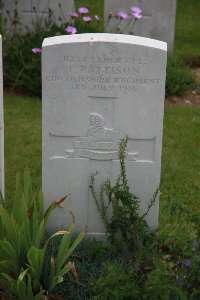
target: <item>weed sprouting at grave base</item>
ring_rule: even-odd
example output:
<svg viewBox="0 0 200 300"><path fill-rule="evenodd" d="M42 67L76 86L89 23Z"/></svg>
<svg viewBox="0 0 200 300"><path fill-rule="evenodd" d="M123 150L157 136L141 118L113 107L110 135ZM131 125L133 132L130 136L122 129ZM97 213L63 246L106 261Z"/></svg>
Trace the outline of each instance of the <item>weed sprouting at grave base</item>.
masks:
<svg viewBox="0 0 200 300"><path fill-rule="evenodd" d="M125 245L132 256L136 256L138 251L144 248L152 247L154 239L154 235L147 223L145 219L149 211L154 204L159 193L159 188L157 188L150 201L146 212L141 216L139 211L140 207L140 201L130 190L128 183L125 164L126 150L128 139L127 137L121 141L119 148L120 174L117 179L116 184L112 186L111 182L108 178L101 186L99 194L96 193L94 186L96 174L92 174L91 178L90 187L91 192L103 222L106 228L106 232L108 239L111 243L111 244L119 250ZM108 217L108 209L112 208L112 216Z"/></svg>

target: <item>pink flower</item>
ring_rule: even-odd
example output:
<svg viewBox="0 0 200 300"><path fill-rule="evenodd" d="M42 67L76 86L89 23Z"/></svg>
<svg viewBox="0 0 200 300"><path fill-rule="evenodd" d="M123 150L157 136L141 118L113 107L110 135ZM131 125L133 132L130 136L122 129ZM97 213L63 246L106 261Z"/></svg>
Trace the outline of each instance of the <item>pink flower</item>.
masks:
<svg viewBox="0 0 200 300"><path fill-rule="evenodd" d="M41 48L32 48L32 52L36 55L38 55L42 52Z"/></svg>
<svg viewBox="0 0 200 300"><path fill-rule="evenodd" d="M95 15L95 19L99 22L100 21L100 17L97 15Z"/></svg>
<svg viewBox="0 0 200 300"><path fill-rule="evenodd" d="M141 14L142 10L138 7L133 7L135 6L131 7L130 9L132 13L136 13Z"/></svg>
<svg viewBox="0 0 200 300"><path fill-rule="evenodd" d="M122 20L123 19L127 19L128 18L128 14L125 12L122 11L118 13L117 16L118 17Z"/></svg>
<svg viewBox="0 0 200 300"><path fill-rule="evenodd" d="M87 7L80 7L79 10L80 15L81 14L85 14L89 13L89 11Z"/></svg>
<svg viewBox="0 0 200 300"><path fill-rule="evenodd" d="M135 13L137 12L133 13L132 11L132 16L137 20L141 19L142 17L143 16L139 13Z"/></svg>
<svg viewBox="0 0 200 300"><path fill-rule="evenodd" d="M136 19L141 19L142 17L141 12L142 14L142 10L138 7L131 7L131 12L132 16Z"/></svg>
<svg viewBox="0 0 200 300"><path fill-rule="evenodd" d="M65 29L66 32L70 34L76 34L77 33L77 29L75 27L71 26L67 26Z"/></svg>
<svg viewBox="0 0 200 300"><path fill-rule="evenodd" d="M93 19L89 16L85 16L84 15L83 20L85 23L90 23L92 20Z"/></svg>
<svg viewBox="0 0 200 300"><path fill-rule="evenodd" d="M75 12L70 12L69 15L72 19L76 19L80 16Z"/></svg>

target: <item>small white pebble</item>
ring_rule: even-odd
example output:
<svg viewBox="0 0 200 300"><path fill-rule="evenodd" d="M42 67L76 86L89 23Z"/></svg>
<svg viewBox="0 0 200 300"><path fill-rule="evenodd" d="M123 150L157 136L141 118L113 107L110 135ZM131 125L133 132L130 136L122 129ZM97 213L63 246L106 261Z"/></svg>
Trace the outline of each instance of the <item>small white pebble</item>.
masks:
<svg viewBox="0 0 200 300"><path fill-rule="evenodd" d="M186 104L190 104L192 102L190 100L186 99L185 102Z"/></svg>

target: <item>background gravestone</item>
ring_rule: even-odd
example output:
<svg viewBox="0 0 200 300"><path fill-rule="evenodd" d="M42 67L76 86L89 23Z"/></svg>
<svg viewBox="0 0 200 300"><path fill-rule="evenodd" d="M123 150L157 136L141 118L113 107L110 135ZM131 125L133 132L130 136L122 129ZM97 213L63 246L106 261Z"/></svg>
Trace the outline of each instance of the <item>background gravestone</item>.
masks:
<svg viewBox="0 0 200 300"><path fill-rule="evenodd" d="M3 84L2 65L2 38L0 34L0 190L3 196L4 196L4 129L3 112Z"/></svg>
<svg viewBox="0 0 200 300"><path fill-rule="evenodd" d="M135 6L141 8L142 12L143 18L137 21L133 29L134 35L146 37L156 39L167 42L169 51L173 49L174 35L175 28L176 6L176 0L119 0L104 0L104 9L105 27L105 31L109 32L118 21L114 17L107 24L108 15L111 11L115 16L119 11L124 11L130 14L130 7ZM121 21L122 25L118 26L121 28L125 27L129 20L130 19ZM127 26L124 33L128 34L132 31L130 26ZM130 18L134 18L131 15Z"/></svg>
<svg viewBox="0 0 200 300"><path fill-rule="evenodd" d="M69 20L69 12L73 10L74 0L16 0L18 1L12 0L3 0L3 23L4 29L8 29L12 28L13 24L13 20L16 21L15 15L15 11L17 11L19 20L22 26L21 27L22 29L28 26L29 30L33 30L35 23L39 24L43 27L45 23L45 19L49 20L48 19L49 13L50 8L52 12L52 20L56 23L54 24L60 25Z"/></svg>
<svg viewBox="0 0 200 300"><path fill-rule="evenodd" d="M42 98L43 110L43 158L42 175L44 199L47 207L53 200L58 200L66 194L70 194L63 204L65 209L58 208L51 222L51 227L65 226L70 219L65 210L73 212L77 224L82 228L87 225L89 235L104 235L105 230L89 191L89 184L92 173L98 171L97 180L99 184L107 178L115 181L119 173L118 147L121 139L128 135L127 160L126 164L129 186L141 200L141 210L146 211L149 201L159 184L160 177L164 99L166 59L166 43L154 40L138 37L125 35L97 34L83 34L71 36L63 36L45 39L43 43L42 54L42 74L43 94ZM150 211L147 221L152 228L157 227L159 206L158 201Z"/></svg>

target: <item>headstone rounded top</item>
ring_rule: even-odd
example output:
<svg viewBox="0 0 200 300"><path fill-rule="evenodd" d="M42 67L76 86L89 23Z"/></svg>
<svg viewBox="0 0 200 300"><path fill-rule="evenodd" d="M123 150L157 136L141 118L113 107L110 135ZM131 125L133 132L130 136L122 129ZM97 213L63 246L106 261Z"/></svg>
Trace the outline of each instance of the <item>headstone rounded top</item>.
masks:
<svg viewBox="0 0 200 300"><path fill-rule="evenodd" d="M164 93L167 55L165 42L136 36L116 34L92 34L85 34L58 36L46 39L43 44L42 71L43 95L42 99L43 117L43 156L43 191L46 207L50 204L52 200L67 194L72 196L63 204L64 210L55 213L50 222L52 228L61 228L67 226L66 214L65 210L72 211L80 228L88 227L87 234L91 236L104 237L106 232L88 186L91 180L91 174L98 173L95 182L95 187L101 187L103 181L109 178L112 183L118 178L119 162L118 152L120 141L128 136L129 140L126 151L127 178L131 189L141 200L140 210L143 215L148 209L148 204L160 181L163 118L164 106ZM147 218L148 224L154 229L158 226L158 198Z"/></svg>
<svg viewBox="0 0 200 300"><path fill-rule="evenodd" d="M153 39L136 36L132 36L128 35L103 33L86 33L82 34L69 35L57 36L44 39L42 47L50 46L58 44L72 43L95 42L103 42L132 44L154 48L156 48L162 50L167 51L167 43L165 42Z"/></svg>

